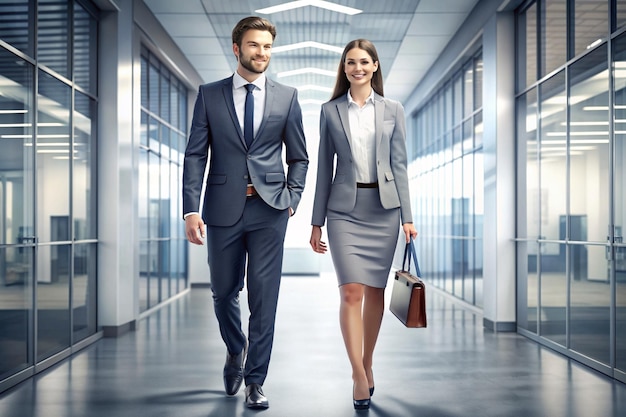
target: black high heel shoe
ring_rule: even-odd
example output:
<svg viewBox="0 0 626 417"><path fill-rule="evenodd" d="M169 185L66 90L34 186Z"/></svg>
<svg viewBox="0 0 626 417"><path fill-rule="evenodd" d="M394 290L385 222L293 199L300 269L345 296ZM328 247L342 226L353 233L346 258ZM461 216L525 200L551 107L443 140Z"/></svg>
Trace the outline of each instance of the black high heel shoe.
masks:
<svg viewBox="0 0 626 417"><path fill-rule="evenodd" d="M370 400L369 398L367 399L359 400L353 399L353 401L354 409L359 410L365 410L369 409L370 405Z"/></svg>
<svg viewBox="0 0 626 417"><path fill-rule="evenodd" d="M369 389L370 397L373 396L373 395L375 389L375 387L370 387Z"/></svg>
<svg viewBox="0 0 626 417"><path fill-rule="evenodd" d="M357 410L365 410L369 409L370 405L370 398L364 399L354 399L354 384L353 387L353 401L354 409Z"/></svg>

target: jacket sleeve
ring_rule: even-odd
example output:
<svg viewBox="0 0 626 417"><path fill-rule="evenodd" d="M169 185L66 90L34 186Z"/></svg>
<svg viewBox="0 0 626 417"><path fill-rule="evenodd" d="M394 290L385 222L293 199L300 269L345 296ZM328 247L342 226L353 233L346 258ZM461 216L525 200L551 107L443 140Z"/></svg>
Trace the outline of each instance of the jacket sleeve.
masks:
<svg viewBox="0 0 626 417"><path fill-rule="evenodd" d="M335 151L332 140L329 136L327 126L325 111L325 106L322 106L320 117L320 132L318 158L317 177L315 194L312 215L312 225L319 226L323 226L325 223L328 201L332 184L333 168L333 163Z"/></svg>
<svg viewBox="0 0 626 417"><path fill-rule="evenodd" d="M308 167L308 157L302 119L302 112L297 97L297 90L294 90L287 120L284 137L286 161L288 166L287 177L287 185L290 195L290 206L295 212L300 201L305 184Z"/></svg>
<svg viewBox="0 0 626 417"><path fill-rule="evenodd" d="M208 150L210 142L210 134L207 115L202 87L200 86L195 104L188 142L186 147L184 159L182 184L183 214L194 212L199 212L200 200L205 170L208 157Z"/></svg>
<svg viewBox="0 0 626 417"><path fill-rule="evenodd" d="M406 135L406 124L403 106L398 101L396 104L395 124L395 128L391 138L390 147L390 154L392 170L395 178L395 183L400 201L401 215L401 219L402 223L413 222L408 181L407 166Z"/></svg>

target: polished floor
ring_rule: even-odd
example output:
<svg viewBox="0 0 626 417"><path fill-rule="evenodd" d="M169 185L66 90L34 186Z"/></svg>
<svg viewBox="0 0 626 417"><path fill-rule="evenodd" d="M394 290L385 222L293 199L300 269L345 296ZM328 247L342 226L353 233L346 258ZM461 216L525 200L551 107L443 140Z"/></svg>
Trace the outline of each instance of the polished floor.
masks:
<svg viewBox="0 0 626 417"><path fill-rule="evenodd" d="M139 322L138 330L116 339L103 339L72 357L0 395L0 417L221 417L261 415L265 417L339 417L367 415L373 417L492 417L626 417L626 385L611 379L516 334L491 332L483 330L482 317L460 307L447 297L435 291L428 291L429 328L425 329L404 329L391 313L386 312L375 357L376 388L370 411L356 411L352 408L350 371L338 325L336 280L331 274L318 277L285 277L282 284L273 357L264 389L271 407L264 411L247 410L243 402L243 389L236 397L226 397L223 391L221 372L225 354L213 313L209 288L195 288Z"/></svg>

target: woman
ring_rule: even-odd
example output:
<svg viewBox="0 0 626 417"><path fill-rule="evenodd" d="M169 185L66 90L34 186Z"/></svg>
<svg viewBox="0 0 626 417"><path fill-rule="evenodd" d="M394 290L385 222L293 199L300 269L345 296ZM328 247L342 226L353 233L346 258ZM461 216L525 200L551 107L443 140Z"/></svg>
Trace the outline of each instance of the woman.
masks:
<svg viewBox="0 0 626 417"><path fill-rule="evenodd" d="M374 390L374 380L372 370L373 354L384 311L384 292L397 243L400 221L407 241L418 236L412 222L408 183L404 110L400 103L383 97L383 79L376 50L372 42L364 39L350 41L343 51L332 99L321 107L320 137L316 191L313 210L310 244L316 253L325 253L328 247L322 239L322 227L327 219L329 244L340 290L340 326L352 369L353 387L353 404L355 409L368 409Z"/></svg>

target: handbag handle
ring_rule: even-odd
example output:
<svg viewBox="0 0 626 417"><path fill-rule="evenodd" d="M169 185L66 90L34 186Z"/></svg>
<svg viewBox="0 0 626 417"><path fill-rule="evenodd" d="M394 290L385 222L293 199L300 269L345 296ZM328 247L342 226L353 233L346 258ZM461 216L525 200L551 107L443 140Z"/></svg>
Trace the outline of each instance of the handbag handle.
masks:
<svg viewBox="0 0 626 417"><path fill-rule="evenodd" d="M418 262L416 252L413 241L413 239L410 239L410 242L406 244L402 266L402 270L410 272L411 261L411 257L413 258L415 266L416 272L416 277L421 277L421 273ZM405 264L407 261L408 258L408 269L405 269Z"/></svg>

